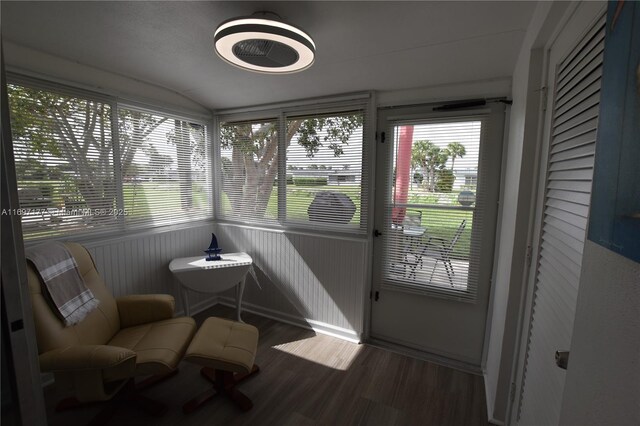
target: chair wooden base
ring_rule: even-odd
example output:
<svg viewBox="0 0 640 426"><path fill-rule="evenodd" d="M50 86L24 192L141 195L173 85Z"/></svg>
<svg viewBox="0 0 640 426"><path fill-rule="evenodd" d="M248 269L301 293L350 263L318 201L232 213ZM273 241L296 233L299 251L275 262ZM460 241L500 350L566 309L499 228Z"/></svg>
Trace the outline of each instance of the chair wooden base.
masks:
<svg viewBox="0 0 640 426"><path fill-rule="evenodd" d="M222 370L217 370L207 367L201 368L201 375L203 376L213 384L213 388L206 391L190 400L183 405L183 413L189 414L218 395L225 396L232 400L241 411L247 411L251 409L253 405L252 401L245 395L235 388L237 384L255 375L260 371L258 366L254 364L251 371L247 373L234 373Z"/></svg>
<svg viewBox="0 0 640 426"><path fill-rule="evenodd" d="M129 379L120 391L110 400L105 402L105 407L90 421L89 425L94 426L105 425L112 417L119 407L126 404L143 411L147 414L154 417L160 417L164 415L168 409L167 405L149 398L140 394L140 391L170 378L178 373L178 369L169 373L161 375L154 375L138 383L133 379ZM74 397L61 400L56 407L56 412L64 411L98 404L101 402L80 402Z"/></svg>

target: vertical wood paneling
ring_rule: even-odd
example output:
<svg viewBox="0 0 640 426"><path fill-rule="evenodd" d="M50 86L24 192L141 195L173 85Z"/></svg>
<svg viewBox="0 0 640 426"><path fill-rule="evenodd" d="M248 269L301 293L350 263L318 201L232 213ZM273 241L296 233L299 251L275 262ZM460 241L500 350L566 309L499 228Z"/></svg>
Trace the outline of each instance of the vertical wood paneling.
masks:
<svg viewBox="0 0 640 426"><path fill-rule="evenodd" d="M210 242L209 234L212 230L212 225L202 225L192 228L175 230L132 238L119 239L115 241L97 242L85 244L91 253L95 260L97 268L109 288L116 297L128 294L168 293L176 297L178 311L182 311L181 299L173 277L168 268L170 262L173 258L199 255ZM200 296L190 299L192 306L204 299ZM204 298L215 302L215 297Z"/></svg>
<svg viewBox="0 0 640 426"><path fill-rule="evenodd" d="M336 239L309 235L284 233L224 225L206 225L187 229L175 230L132 238L86 244L96 262L98 269L114 296L147 293L167 293L176 296L177 310L182 310L181 299L176 283L168 268L169 262L174 258L200 255L210 241L210 232L215 231L224 252L245 251L253 257L262 290L258 288L252 278L248 278L243 301L247 303L267 310L275 315L281 314L285 317L309 321L348 330L356 337L363 331L363 296L366 285L365 257L367 252L367 241ZM200 295L189 299L192 307L204 298ZM233 290L224 295L234 297Z"/></svg>
<svg viewBox="0 0 640 426"><path fill-rule="evenodd" d="M256 270L260 279L261 290L254 284L252 278L247 280L244 301L252 305L293 317L317 322L353 331L358 336L363 330L363 306L362 301L366 286L365 260L367 251L367 241L338 239L302 234L285 233L218 224L215 231L221 246L227 251L245 251L253 257Z"/></svg>

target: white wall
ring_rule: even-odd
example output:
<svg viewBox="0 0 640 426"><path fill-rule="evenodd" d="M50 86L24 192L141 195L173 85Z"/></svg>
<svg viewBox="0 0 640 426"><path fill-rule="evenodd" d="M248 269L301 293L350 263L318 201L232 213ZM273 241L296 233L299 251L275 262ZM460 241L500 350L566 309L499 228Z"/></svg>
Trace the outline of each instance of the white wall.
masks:
<svg viewBox="0 0 640 426"><path fill-rule="evenodd" d="M567 4L540 2L537 7L529 27L514 71L512 94L513 104L511 108L507 149L506 170L503 171L505 183L501 203L501 221L498 225L498 248L490 310L488 338L485 343L486 349L485 382L488 415L493 422L502 423L506 421L515 352L521 299L527 273L526 252L529 239L529 224L531 219L532 195L535 180L536 156L538 146L543 80L543 47L557 21L562 17Z"/></svg>
<svg viewBox="0 0 640 426"><path fill-rule="evenodd" d="M421 87L403 90L385 91L379 91L377 94L377 102L379 107L430 103L442 101L477 99L509 96L511 91L511 76L491 79Z"/></svg>
<svg viewBox="0 0 640 426"><path fill-rule="evenodd" d="M640 425L640 263L636 263L587 240L585 247L569 362L564 391L560 425Z"/></svg>

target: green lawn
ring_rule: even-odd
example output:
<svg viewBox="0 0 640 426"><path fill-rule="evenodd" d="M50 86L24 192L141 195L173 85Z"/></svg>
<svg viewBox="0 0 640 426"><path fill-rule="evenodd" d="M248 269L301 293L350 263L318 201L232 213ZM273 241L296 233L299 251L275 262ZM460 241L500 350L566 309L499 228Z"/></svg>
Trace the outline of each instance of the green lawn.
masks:
<svg viewBox="0 0 640 426"><path fill-rule="evenodd" d="M430 237L435 237L443 239L447 241L451 241L455 235L463 220L466 220L464 231L455 245L452 253L452 257L460 259L468 259L470 255L470 248L473 220L473 211L467 210L447 209L448 206L455 207L459 207L458 198L459 192L443 193L430 193L418 188L410 190L408 198L408 204L416 205L420 207L407 208L408 211L419 211L422 213L421 224L426 230L423 238L426 242Z"/></svg>
<svg viewBox="0 0 640 426"><path fill-rule="evenodd" d="M350 223L354 225L358 224L360 220L360 209L361 199L360 188L355 186L339 185L307 186L289 185L287 188L286 210L288 220L308 220L308 208L315 196L316 192L329 191L344 193L349 196L356 206L356 210ZM278 210L277 190L275 187L269 199L265 216L270 219L276 220L278 216ZM226 193L222 192L222 212L229 213L231 210L231 204Z"/></svg>
<svg viewBox="0 0 640 426"><path fill-rule="evenodd" d="M171 182L153 181L155 182L125 183L123 187L124 206L127 211L129 216L143 217L152 215L154 209L162 209L171 206L179 211L181 204L180 189L177 182ZM192 185L192 208L198 209L207 207L209 201L203 184L193 182Z"/></svg>
<svg viewBox="0 0 640 426"><path fill-rule="evenodd" d="M422 208L410 210L420 210L422 214L421 226L426 227L425 241L430 237L436 237L451 241L462 221L466 220L465 228L454 248L452 256L456 258L468 259L470 251L470 244L473 216L473 211L452 210L429 207L429 205L448 205L457 206L457 193L441 194L427 194L417 191L410 193L409 204L422 204ZM332 191L345 193L354 201L357 209L351 222L355 225L359 224L360 206L360 189L355 186L339 186L335 185L315 186L306 186L288 185L287 190L287 220L308 220L307 210L317 192L324 191ZM265 216L270 219L277 220L277 191L274 187L270 197ZM227 196L224 192L222 198L222 212L231 212L231 205Z"/></svg>
<svg viewBox="0 0 640 426"><path fill-rule="evenodd" d="M436 205L444 207L448 205L457 206L457 193L439 194L428 193L418 190L411 190L409 196L408 203L421 206L407 210L418 210L422 212L421 225L426 228L424 240L435 237L451 240L463 220L467 220L465 229L454 249L453 257L464 259L469 258L473 211L452 210L432 207ZM179 210L181 203L179 185L175 182L151 181L147 182L126 182L123 187L124 203L129 216L140 217L152 216L154 209L163 209L170 205ZM317 192L326 191L340 192L349 196L356 206L356 211L351 221L352 225L359 225L361 196L359 187L354 185L325 185L321 186L311 185L307 186L287 185L287 220L308 221L307 211ZM209 203L204 184L193 183L192 201L194 209L205 208ZM63 194L57 192L63 182L49 182L51 206L60 208L64 207ZM271 194L265 215L266 218L277 220L277 191L275 187ZM222 212L230 212L231 206L227 194L222 192ZM19 182L19 186L31 186L36 182Z"/></svg>

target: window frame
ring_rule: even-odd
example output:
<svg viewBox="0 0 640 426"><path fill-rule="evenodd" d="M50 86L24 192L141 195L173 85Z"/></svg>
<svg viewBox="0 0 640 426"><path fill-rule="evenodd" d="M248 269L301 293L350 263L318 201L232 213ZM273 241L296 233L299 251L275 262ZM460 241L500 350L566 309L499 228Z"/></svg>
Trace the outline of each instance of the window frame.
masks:
<svg viewBox="0 0 640 426"><path fill-rule="evenodd" d="M116 197L115 204L116 209L124 209L123 182L120 160L120 142L118 124L118 115L120 108L136 110L158 115L165 115L173 119L177 119L205 126L206 152L211 162L208 167L207 186L210 192L211 200L215 200L213 157L214 159L214 116L195 112L184 109L162 106L152 102L144 102L139 100L79 87L73 84L63 83L13 72L7 72L7 84L21 86L31 89L40 90L90 101L101 102L110 107L112 149L111 154L112 158ZM213 222L215 215L215 205L212 205L209 213L206 218L200 217L194 220L186 220L170 224L138 223L132 226L128 224L124 215L118 216L118 225L104 229L76 230L69 232L65 232L51 236L28 238L29 243L55 238L61 238L77 240L90 241L96 238L117 238L126 234L144 234L162 228L169 228L174 229L188 224Z"/></svg>
<svg viewBox="0 0 640 426"><path fill-rule="evenodd" d="M340 96L312 99L262 106L218 111L214 118L214 127L213 150L215 184L214 202L215 222L283 231L293 231L316 235L320 234L338 237L359 238L368 238L371 233L373 214L373 188L372 179L374 175L375 133L376 113L374 92L362 92ZM271 121L276 120L278 124L278 151L285 154L287 147L286 136L287 120L292 117L313 116L332 114L342 114L353 111L362 111L363 116L362 141L362 175L360 187L361 201L359 226L350 228L333 227L328 230L319 230L317 225L311 225L307 222L287 220L286 215L286 185L277 184L278 216L275 221L249 220L224 217L221 213L222 193L221 180L222 176L220 130L224 124L247 122ZM286 182L287 162L286 155L278 155L278 182Z"/></svg>

